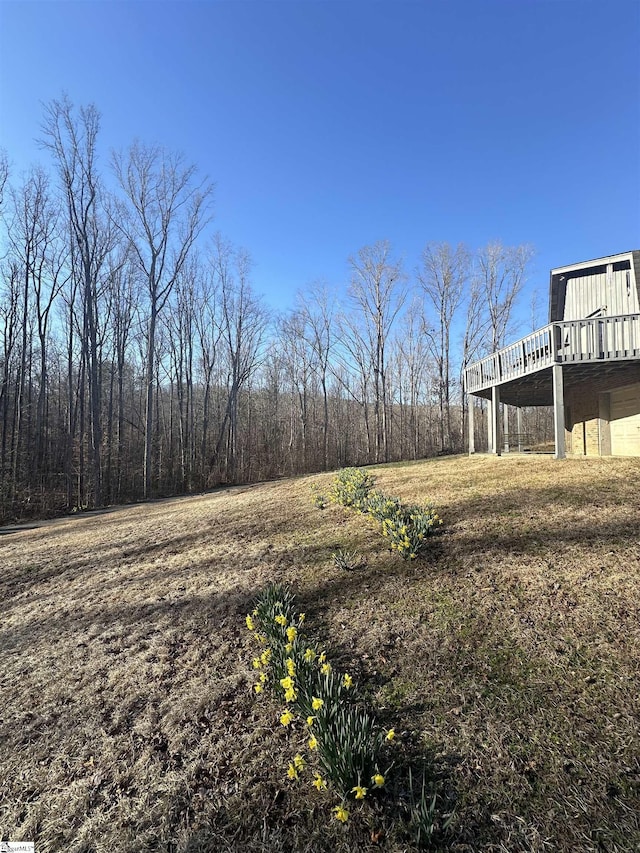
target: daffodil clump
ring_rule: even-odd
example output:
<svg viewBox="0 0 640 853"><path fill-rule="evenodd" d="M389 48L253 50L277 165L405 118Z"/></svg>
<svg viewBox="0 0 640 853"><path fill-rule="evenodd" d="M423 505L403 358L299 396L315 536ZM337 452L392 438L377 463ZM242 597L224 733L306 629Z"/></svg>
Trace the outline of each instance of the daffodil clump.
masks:
<svg viewBox="0 0 640 853"><path fill-rule="evenodd" d="M312 495L312 504L319 509L325 509L327 505L327 501L323 493L322 494L317 485L313 484L311 487Z"/></svg>
<svg viewBox="0 0 640 853"><path fill-rule="evenodd" d="M268 685L280 700L279 722L291 732L298 750L286 769L286 777L292 781L305 780L319 791L325 791L329 784L336 789L343 802L333 810L335 818L343 823L348 820L349 812L345 805L349 798L363 800L384 787L387 769L382 770L386 752L393 738L393 732L384 732L377 724L372 713L359 698L353 677L348 673L338 673L323 651L307 638L304 629L304 614L294 613L293 597L287 589L277 585L270 585L260 597L253 612L246 619L247 629L252 632L262 650L253 660L253 669L258 672L258 680L253 689L258 694Z"/></svg>
<svg viewBox="0 0 640 853"><path fill-rule="evenodd" d="M419 505L405 506L398 498L389 496L373 488L374 482L373 476L357 468L346 468L339 472L333 485L332 494L333 499L345 506L353 508L362 513L367 513L380 522L382 535L389 540L391 550L395 551L405 559L415 559L426 550L428 538L440 530L443 521L432 507Z"/></svg>
<svg viewBox="0 0 640 853"><path fill-rule="evenodd" d="M382 533L390 542L391 549L396 551L405 559L414 559L426 550L428 538L438 531L444 522L431 507L411 506L405 507L393 516L387 517L382 520Z"/></svg>
<svg viewBox="0 0 640 853"><path fill-rule="evenodd" d="M353 467L340 469L335 479L330 492L331 499L344 506L352 508L363 513L368 511L367 503L369 494L375 482L375 478L361 469Z"/></svg>

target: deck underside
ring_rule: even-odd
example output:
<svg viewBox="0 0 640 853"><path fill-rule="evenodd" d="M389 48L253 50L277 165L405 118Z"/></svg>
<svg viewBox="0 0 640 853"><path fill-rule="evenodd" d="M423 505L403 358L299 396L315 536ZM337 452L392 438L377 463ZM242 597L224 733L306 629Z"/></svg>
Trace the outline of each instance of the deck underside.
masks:
<svg viewBox="0 0 640 853"><path fill-rule="evenodd" d="M637 359L563 364L563 375L565 387L603 380L612 388L640 381L640 364ZM553 400L552 365L536 371L498 384L501 402L518 407L533 406L552 406ZM491 399L492 389L488 387L474 392L474 396Z"/></svg>

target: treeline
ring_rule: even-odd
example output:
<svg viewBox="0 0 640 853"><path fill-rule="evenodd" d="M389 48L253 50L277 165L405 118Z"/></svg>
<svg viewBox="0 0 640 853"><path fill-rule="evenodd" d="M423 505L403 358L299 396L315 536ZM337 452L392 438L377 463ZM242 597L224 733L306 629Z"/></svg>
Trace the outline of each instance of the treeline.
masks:
<svg viewBox="0 0 640 853"><path fill-rule="evenodd" d="M104 173L98 161L99 114L94 106L76 109L64 98L45 107L41 142L51 168L39 166L19 178L10 174L7 155L0 160L1 215L0 274L0 515L3 519L92 507L346 465L420 457L464 449L466 411L460 376L465 363L504 341L531 254L529 248L491 244L473 255L463 245L429 244L410 276L385 242L363 248L349 260L349 283L341 294L316 284L301 291L295 308L276 317L252 285L250 256L211 229L212 186L178 155L137 142L125 153L114 153Z"/></svg>

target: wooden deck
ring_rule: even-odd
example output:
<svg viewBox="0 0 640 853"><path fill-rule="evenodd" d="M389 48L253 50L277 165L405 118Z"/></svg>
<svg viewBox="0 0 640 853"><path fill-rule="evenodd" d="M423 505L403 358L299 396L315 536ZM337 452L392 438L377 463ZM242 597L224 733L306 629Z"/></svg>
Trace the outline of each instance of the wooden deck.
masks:
<svg viewBox="0 0 640 853"><path fill-rule="evenodd" d="M536 373L555 364L585 364L640 359L640 314L627 314L623 315L579 320L555 322L488 356L468 366L464 371L466 393L474 394L498 385Z"/></svg>

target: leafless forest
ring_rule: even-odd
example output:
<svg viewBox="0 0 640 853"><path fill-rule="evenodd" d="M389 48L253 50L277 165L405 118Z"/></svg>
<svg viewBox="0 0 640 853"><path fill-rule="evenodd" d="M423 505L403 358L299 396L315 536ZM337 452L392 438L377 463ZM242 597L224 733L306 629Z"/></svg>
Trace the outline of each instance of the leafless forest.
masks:
<svg viewBox="0 0 640 853"><path fill-rule="evenodd" d="M221 483L246 482L355 464L417 458L465 449L465 413L460 374L465 363L502 344L513 331L515 301L523 295L532 249L491 243L473 252L464 246L425 241L422 257L401 261L385 241L357 249L345 265L345 285L339 292L320 283L302 284L295 307L277 316L253 284L250 254L214 230L213 185L180 155L136 141L124 152L103 156L99 111L93 105L77 108L64 98L44 106L41 130L42 162L25 174L13 174L10 151L0 158L0 518L5 520L206 489ZM548 428L546 411L528 411L527 430L543 441Z"/></svg>

